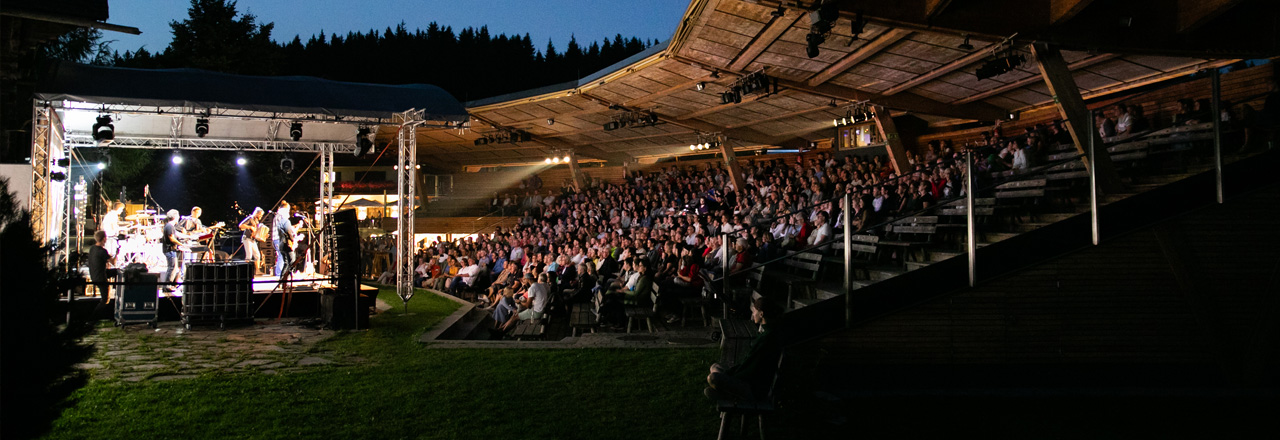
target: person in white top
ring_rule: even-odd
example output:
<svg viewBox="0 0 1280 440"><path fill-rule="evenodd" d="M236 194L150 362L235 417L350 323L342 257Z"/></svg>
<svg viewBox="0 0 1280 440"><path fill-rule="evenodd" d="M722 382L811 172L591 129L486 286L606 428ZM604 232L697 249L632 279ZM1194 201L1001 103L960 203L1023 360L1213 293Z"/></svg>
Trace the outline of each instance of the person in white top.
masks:
<svg viewBox="0 0 1280 440"><path fill-rule="evenodd" d="M463 267L459 269L450 287L450 294L456 296L461 293L463 289L470 287L473 283L477 274L479 273L479 267L473 259L466 257L461 259Z"/></svg>
<svg viewBox="0 0 1280 440"><path fill-rule="evenodd" d="M819 211L814 230L808 238L808 244L811 246L824 242L830 238L832 233L832 226L827 222L829 215L826 211Z"/></svg>
<svg viewBox="0 0 1280 440"><path fill-rule="evenodd" d="M125 210L125 205L121 202L115 202L111 210L104 214L98 228L105 232L106 236L106 243L102 246L113 255L118 255L119 247L117 242L117 238L120 233L120 214Z"/></svg>
<svg viewBox="0 0 1280 440"><path fill-rule="evenodd" d="M1126 104L1116 104L1116 110L1118 115L1115 127L1116 135L1122 135L1129 134L1132 127L1133 119Z"/></svg>

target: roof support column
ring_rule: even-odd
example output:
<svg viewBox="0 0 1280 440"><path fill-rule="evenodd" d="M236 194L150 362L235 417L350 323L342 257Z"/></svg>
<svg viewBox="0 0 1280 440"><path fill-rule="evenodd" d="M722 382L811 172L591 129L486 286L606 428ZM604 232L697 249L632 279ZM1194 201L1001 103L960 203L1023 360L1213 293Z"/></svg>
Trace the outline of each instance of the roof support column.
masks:
<svg viewBox="0 0 1280 440"><path fill-rule="evenodd" d="M726 169L730 175L735 191L741 193L745 187L745 180L741 169L732 146L726 140L719 143L720 149L726 165Z"/></svg>
<svg viewBox="0 0 1280 440"><path fill-rule="evenodd" d="M879 106L871 106L876 123L886 141L886 150L888 153L890 163L894 166L896 174L900 176L909 171L910 166L906 156L905 148L890 113L885 107Z"/></svg>
<svg viewBox="0 0 1280 440"><path fill-rule="evenodd" d="M1081 153L1086 167L1091 167L1087 147L1090 136L1096 145L1105 145L1098 132L1090 129L1093 116L1084 102L1072 75L1058 49L1043 43L1031 44L1031 49L1055 104L1067 125L1068 131L1076 146L1077 151ZM1105 193L1114 193L1122 190L1123 186L1105 147L1099 149L1095 162L1097 170L1089 170L1096 173L1099 189Z"/></svg>
<svg viewBox="0 0 1280 440"><path fill-rule="evenodd" d="M582 191L585 186L584 178L577 161L576 152L570 149L568 153L569 161L569 165L571 172L573 183L576 190Z"/></svg>

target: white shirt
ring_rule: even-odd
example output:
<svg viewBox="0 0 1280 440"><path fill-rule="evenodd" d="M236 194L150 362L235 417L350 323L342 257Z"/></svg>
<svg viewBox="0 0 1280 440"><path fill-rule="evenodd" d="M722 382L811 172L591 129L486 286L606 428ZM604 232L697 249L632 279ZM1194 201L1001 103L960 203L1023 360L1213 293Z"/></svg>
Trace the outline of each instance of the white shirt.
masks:
<svg viewBox="0 0 1280 440"><path fill-rule="evenodd" d="M479 271L479 267L476 263L463 268L458 271L457 275L462 277L462 282L468 285L471 285L475 277Z"/></svg>
<svg viewBox="0 0 1280 440"><path fill-rule="evenodd" d="M1124 113L1119 116L1116 123L1116 132L1123 132L1127 130L1132 124L1132 116L1128 113Z"/></svg>
<svg viewBox="0 0 1280 440"><path fill-rule="evenodd" d="M528 290L528 294L532 301L532 310L538 313L545 313L549 300L549 292L550 286L545 283L533 283Z"/></svg>
<svg viewBox="0 0 1280 440"><path fill-rule="evenodd" d="M824 224L821 226L811 234L808 241L811 246L826 241L830 236L832 232L832 228L830 224Z"/></svg>

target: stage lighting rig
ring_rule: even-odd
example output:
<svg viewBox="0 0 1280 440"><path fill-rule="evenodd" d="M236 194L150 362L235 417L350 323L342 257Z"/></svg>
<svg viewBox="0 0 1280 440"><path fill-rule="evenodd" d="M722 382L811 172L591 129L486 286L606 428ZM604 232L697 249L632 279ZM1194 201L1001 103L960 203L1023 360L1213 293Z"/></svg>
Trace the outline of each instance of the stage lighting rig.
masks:
<svg viewBox="0 0 1280 440"><path fill-rule="evenodd" d="M205 137L209 132L209 120L206 118L198 118L194 127L196 135L201 138Z"/></svg>
<svg viewBox="0 0 1280 440"><path fill-rule="evenodd" d="M833 119L833 125L837 128L858 124L874 120L874 114L871 110L870 103L863 101L849 106L844 117Z"/></svg>
<svg viewBox="0 0 1280 440"><path fill-rule="evenodd" d="M182 155L176 151L171 155L171 163L175 165L179 165L183 164L184 160Z"/></svg>
<svg viewBox="0 0 1280 440"><path fill-rule="evenodd" d="M532 137L530 133L522 130L515 130L498 127L499 131L491 133L485 134L474 142L476 146L486 145L491 143L495 144L502 143L515 143L531 141Z"/></svg>
<svg viewBox="0 0 1280 440"><path fill-rule="evenodd" d="M610 131L626 127L645 127L657 125L660 121L657 115L652 111L634 111L628 110L614 115L610 122L603 124L604 131ZM621 107L612 107L614 108L621 109Z"/></svg>
<svg viewBox="0 0 1280 440"><path fill-rule="evenodd" d="M355 157L360 158L365 155L373 153L374 149L374 144L369 136L371 132L371 128L362 126L358 128L356 142Z"/></svg>
<svg viewBox="0 0 1280 440"><path fill-rule="evenodd" d="M761 97L778 93L777 79L764 74L762 70L745 75L738 79L730 86L729 91L721 94L721 104L727 105L741 103L743 95L754 94L760 94Z"/></svg>
<svg viewBox="0 0 1280 440"><path fill-rule="evenodd" d="M301 123L296 121L291 124L290 129L290 136L293 141L297 142L302 138L303 132Z"/></svg>
<svg viewBox="0 0 1280 440"><path fill-rule="evenodd" d="M1010 72L1021 66L1026 60L1024 56L1020 54L1015 54L1011 48L1006 55L988 61L978 68L975 74L978 80L984 80Z"/></svg>
<svg viewBox="0 0 1280 440"><path fill-rule="evenodd" d="M94 140L99 142L110 141L114 139L114 127L112 119L109 115L101 115L97 117L96 122L92 127L92 136Z"/></svg>
<svg viewBox="0 0 1280 440"><path fill-rule="evenodd" d="M294 161L290 158L285 158L280 161L280 167L281 171L287 175L291 174L294 169Z"/></svg>
<svg viewBox="0 0 1280 440"><path fill-rule="evenodd" d="M700 151L718 148L721 144L723 140L723 136L718 133L699 133L694 144L689 145L689 149L692 151Z"/></svg>
<svg viewBox="0 0 1280 440"><path fill-rule="evenodd" d="M809 12L811 25L809 34L805 35L807 44L806 53L809 58L815 58L819 53L821 44L825 42L827 37L839 16L838 6L835 0L823 0L816 10Z"/></svg>

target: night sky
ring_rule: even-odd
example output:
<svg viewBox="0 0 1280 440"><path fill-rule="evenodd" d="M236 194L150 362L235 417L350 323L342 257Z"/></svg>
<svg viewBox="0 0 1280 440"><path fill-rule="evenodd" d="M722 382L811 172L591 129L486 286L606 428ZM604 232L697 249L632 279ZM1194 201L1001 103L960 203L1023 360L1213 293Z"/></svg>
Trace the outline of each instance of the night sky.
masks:
<svg viewBox="0 0 1280 440"><path fill-rule="evenodd" d="M299 34L304 41L323 30L328 35L393 27L403 21L408 29L424 28L432 21L453 27L455 33L466 27L487 25L491 34L529 34L534 46L543 51L549 38L559 52L564 50L572 33L585 50L589 44L620 33L625 37L665 41L671 38L690 0L655 0L633 1L602 0L332 0L238 0L237 11L254 14L259 22L275 22L272 39L286 43ZM113 32L105 33L114 51L133 51L144 46L151 52L162 51L172 39L169 22L186 19L189 0L128 0L111 2L109 23L138 27L144 34L137 36Z"/></svg>

